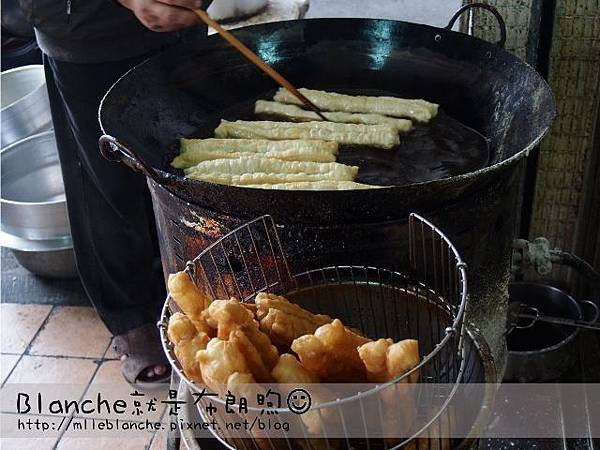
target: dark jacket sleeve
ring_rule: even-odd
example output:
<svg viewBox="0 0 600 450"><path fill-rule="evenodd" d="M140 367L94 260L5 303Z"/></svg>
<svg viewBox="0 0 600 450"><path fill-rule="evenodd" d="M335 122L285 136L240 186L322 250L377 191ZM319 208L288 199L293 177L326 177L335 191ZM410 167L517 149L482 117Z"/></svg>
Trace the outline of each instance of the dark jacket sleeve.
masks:
<svg viewBox="0 0 600 450"><path fill-rule="evenodd" d="M156 33L147 29L140 23L132 12L112 0L18 0L34 27L39 46L47 55L60 61L79 63L95 63L115 61L145 54L176 41L179 37L179 33Z"/></svg>

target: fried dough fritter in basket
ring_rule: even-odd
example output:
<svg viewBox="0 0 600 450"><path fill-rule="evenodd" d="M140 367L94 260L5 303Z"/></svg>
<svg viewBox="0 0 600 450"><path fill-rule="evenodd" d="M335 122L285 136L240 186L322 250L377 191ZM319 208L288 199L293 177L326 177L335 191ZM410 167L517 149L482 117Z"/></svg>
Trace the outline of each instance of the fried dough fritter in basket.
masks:
<svg viewBox="0 0 600 450"><path fill-rule="evenodd" d="M302 308L298 305L290 302L284 297L269 293L258 293L255 299L257 310L256 314L262 330L270 336L274 344L289 347L295 339L301 336L314 333L317 328L328 323L332 322L332 318L326 315L318 314L314 314Z"/></svg>
<svg viewBox="0 0 600 450"><path fill-rule="evenodd" d="M364 337L345 327L339 319L335 319L331 323L320 326L312 335L304 335L293 341L291 348L298 356L304 367L318 375L321 380L328 382L366 382L366 369L358 353L358 347L370 341L370 339Z"/></svg>
<svg viewBox="0 0 600 450"><path fill-rule="evenodd" d="M177 305L194 324L199 332L205 332L211 335L202 316L203 312L209 305L212 300L199 290L190 277L186 272L182 271L169 275L167 285L170 296Z"/></svg>
<svg viewBox="0 0 600 450"><path fill-rule="evenodd" d="M190 318L181 313L175 313L170 317L167 330L169 339L174 345L174 350L175 354L186 374L189 378L196 382L203 382L200 367L196 359L196 355L199 350L205 349L210 339L207 333L198 330Z"/></svg>
<svg viewBox="0 0 600 450"><path fill-rule="evenodd" d="M410 339L394 342L390 339L372 340L341 322L326 315L313 313L279 295L263 292L256 295L254 304L245 304L234 298L213 301L206 305L204 296L200 295L188 275L179 273L170 277L169 287L178 289L170 295L186 314L174 313L169 319L168 337L174 347L174 352L186 376L193 381L202 383L223 398L227 393L239 394L255 394L266 388L262 383L280 383L284 393L292 388L284 385L306 386L316 383L384 383L395 379L418 365L420 361L418 341ZM397 409L398 414L387 414L383 427L406 430L411 426L414 414L413 384L420 375L416 372L396 389L381 398L386 408ZM339 419L332 409L308 410L298 418L303 422L309 436L320 436L324 431L323 427L336 426ZM251 433L254 440L263 443L268 442L268 436ZM314 404L322 403L319 392L311 392ZM279 354L279 349L288 349L289 353Z"/></svg>
<svg viewBox="0 0 600 450"><path fill-rule="evenodd" d="M387 382L407 372L418 365L420 361L418 345L418 341L411 339L403 340L395 343L390 339L379 339L379 340L365 343L358 348L358 353L366 368L368 381L375 383ZM409 382L418 382L418 371L409 376Z"/></svg>
<svg viewBox="0 0 600 450"><path fill-rule="evenodd" d="M232 299L226 300L214 300L202 314L203 317L211 327L217 329L217 336L221 339L227 339L232 331L245 324L256 322L253 312L236 299Z"/></svg>

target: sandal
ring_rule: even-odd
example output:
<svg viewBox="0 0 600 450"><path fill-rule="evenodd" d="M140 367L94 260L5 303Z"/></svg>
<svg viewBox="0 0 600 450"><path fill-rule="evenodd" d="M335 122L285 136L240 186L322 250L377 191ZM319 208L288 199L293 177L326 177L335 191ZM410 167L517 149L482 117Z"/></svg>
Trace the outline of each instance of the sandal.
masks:
<svg viewBox="0 0 600 450"><path fill-rule="evenodd" d="M151 324L147 324L129 331L123 335L113 337L113 349L121 361L121 367L122 373L126 381L134 387L147 389L150 388L158 388L157 384L167 382L170 378L170 366L160 344L160 337L157 328ZM166 369L164 374L155 376L150 378L146 376L147 369L154 366L165 366Z"/></svg>

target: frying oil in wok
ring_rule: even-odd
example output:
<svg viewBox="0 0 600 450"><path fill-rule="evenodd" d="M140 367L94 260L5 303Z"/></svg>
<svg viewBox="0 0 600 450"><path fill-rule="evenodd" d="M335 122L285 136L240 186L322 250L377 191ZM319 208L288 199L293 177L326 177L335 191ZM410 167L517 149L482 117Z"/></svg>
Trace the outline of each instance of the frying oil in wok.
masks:
<svg viewBox="0 0 600 450"><path fill-rule="evenodd" d="M337 161L341 163L358 166L359 171L355 181L366 184L403 186L409 184L434 180L472 172L487 166L490 159L490 152L488 142L484 136L451 117L440 108L437 116L428 123L413 122L414 128L411 132L400 135L400 145L390 150L358 146L353 147L341 146ZM219 111L218 115L195 120L199 127L199 133L195 137L212 137L212 132L222 118L228 120L275 120L267 117L258 117L253 113L255 100L251 99ZM387 92L377 91L334 90L338 92L354 95L394 95ZM260 97L264 99L272 99L274 91Z"/></svg>
<svg viewBox="0 0 600 450"><path fill-rule="evenodd" d="M489 150L487 141L481 134L457 121L440 109L438 115L427 124L414 123L414 128L411 132L400 136L401 144L391 150L368 148L341 148L338 161L347 164L359 166L359 172L356 181L369 184L402 186L403 185L439 179L471 172L485 167L489 160Z"/></svg>

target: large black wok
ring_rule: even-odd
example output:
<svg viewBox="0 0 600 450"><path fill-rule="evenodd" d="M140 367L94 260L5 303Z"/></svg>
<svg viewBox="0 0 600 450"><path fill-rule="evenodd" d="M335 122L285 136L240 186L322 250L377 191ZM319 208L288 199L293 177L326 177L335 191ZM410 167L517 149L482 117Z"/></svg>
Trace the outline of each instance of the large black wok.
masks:
<svg viewBox="0 0 600 450"><path fill-rule="evenodd" d="M439 103L446 113L487 137L491 148L490 163L483 169L457 176L421 183L375 190L310 192L247 189L188 180L170 170L168 164L176 152L178 138L184 136L209 136L223 114L248 109L254 100L267 97L277 86L217 35L193 42L181 43L135 67L114 84L101 103L99 117L104 136L101 147L106 157L122 161L144 174L179 198L223 213L241 217L255 217L266 212L300 222L329 222L386 220L404 217L411 211L426 211L443 202L448 205L464 195L512 172L521 158L538 143L547 131L555 115L554 100L548 85L532 68L496 44L489 43L464 34L445 29L396 21L356 19L314 19L264 24L236 30L234 34L296 85L325 90L379 90L411 98L422 98Z"/></svg>

